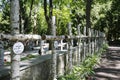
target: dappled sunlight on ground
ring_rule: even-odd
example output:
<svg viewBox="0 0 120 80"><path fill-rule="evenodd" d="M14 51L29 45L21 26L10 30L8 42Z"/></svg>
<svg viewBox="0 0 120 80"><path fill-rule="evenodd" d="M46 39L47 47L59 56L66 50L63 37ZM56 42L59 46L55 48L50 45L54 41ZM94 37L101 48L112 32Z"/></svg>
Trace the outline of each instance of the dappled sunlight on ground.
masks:
<svg viewBox="0 0 120 80"><path fill-rule="evenodd" d="M94 80L120 80L120 47L110 46L108 49L108 50L102 57L100 61L101 61L100 64L93 70L95 71Z"/></svg>

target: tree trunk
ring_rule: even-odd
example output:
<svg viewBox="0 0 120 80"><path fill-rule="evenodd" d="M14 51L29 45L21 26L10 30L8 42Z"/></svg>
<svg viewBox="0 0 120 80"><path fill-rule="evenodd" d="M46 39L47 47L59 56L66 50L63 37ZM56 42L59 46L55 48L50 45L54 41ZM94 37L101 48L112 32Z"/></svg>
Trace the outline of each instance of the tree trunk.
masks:
<svg viewBox="0 0 120 80"><path fill-rule="evenodd" d="M20 7L20 34L26 33L25 32L24 26L25 27L24 25L25 21L25 16L24 18L25 14L25 10L26 12L25 7L26 6L22 6L25 4L22 4L27 2L21 0L19 1Z"/></svg>
<svg viewBox="0 0 120 80"><path fill-rule="evenodd" d="M47 4L47 0L44 0L44 13L46 21L48 26L47 33L49 35L53 35L52 32L52 10L53 12L52 0L49 0L49 14L48 16ZM50 51L52 47L51 43L53 43L51 41L47 41L49 44L49 49Z"/></svg>
<svg viewBox="0 0 120 80"><path fill-rule="evenodd" d="M37 9L38 9L36 5L34 7L34 14L33 18L34 16L33 28L33 34L37 34L38 33L37 26Z"/></svg>
<svg viewBox="0 0 120 80"><path fill-rule="evenodd" d="M33 6L34 0L31 0L31 4L30 8L29 17L31 17Z"/></svg>
<svg viewBox="0 0 120 80"><path fill-rule="evenodd" d="M53 8L52 4L52 0L49 0L49 15L46 14L48 14L47 7L47 0L44 0L44 13L47 24L48 25L47 34L50 35L52 34L52 12Z"/></svg>
<svg viewBox="0 0 120 80"><path fill-rule="evenodd" d="M11 34L14 36L15 34L19 34L19 0L9 0L11 1L10 10L10 18L12 30ZM11 57L12 64L11 65L11 80L20 80L20 70L19 72L20 68L20 63L19 65L20 59L20 55L17 55L12 52Z"/></svg>
<svg viewBox="0 0 120 80"><path fill-rule="evenodd" d="M52 13L53 11L52 0L49 0L49 23L50 25L48 27L48 33L50 30L50 34L55 35L53 34L52 33Z"/></svg>
<svg viewBox="0 0 120 80"><path fill-rule="evenodd" d="M87 30L86 28L87 32L88 32L88 28L91 28L91 21L90 21L91 9L92 1L94 0L87 0L86 5L86 26ZM87 33L87 34L88 34L89 33Z"/></svg>

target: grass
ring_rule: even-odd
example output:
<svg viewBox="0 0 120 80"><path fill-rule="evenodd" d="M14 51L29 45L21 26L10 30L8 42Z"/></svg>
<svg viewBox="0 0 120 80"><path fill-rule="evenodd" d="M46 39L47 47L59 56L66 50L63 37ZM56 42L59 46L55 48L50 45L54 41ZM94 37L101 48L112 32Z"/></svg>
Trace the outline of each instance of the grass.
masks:
<svg viewBox="0 0 120 80"><path fill-rule="evenodd" d="M30 54L25 57L21 58L21 61L25 60L29 60L29 59L37 57L39 55L34 55Z"/></svg>

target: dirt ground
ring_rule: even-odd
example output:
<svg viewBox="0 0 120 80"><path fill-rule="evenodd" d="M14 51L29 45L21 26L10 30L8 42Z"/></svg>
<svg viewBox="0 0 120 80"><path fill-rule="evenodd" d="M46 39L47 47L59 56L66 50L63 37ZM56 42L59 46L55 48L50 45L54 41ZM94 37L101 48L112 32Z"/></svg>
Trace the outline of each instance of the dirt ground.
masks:
<svg viewBox="0 0 120 80"><path fill-rule="evenodd" d="M100 63L94 70L95 72L94 79L91 80L120 80L120 47L112 46L110 46L107 51L103 56L102 54L102 57L100 61Z"/></svg>

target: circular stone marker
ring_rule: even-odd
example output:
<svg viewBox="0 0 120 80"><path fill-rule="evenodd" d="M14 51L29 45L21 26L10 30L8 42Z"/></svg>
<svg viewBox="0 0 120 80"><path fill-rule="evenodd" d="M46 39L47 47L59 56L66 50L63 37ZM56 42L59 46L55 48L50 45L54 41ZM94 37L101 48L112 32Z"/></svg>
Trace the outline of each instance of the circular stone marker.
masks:
<svg viewBox="0 0 120 80"><path fill-rule="evenodd" d="M23 52L24 48L24 46L22 42L16 42L13 46L13 52L16 54L21 54Z"/></svg>

